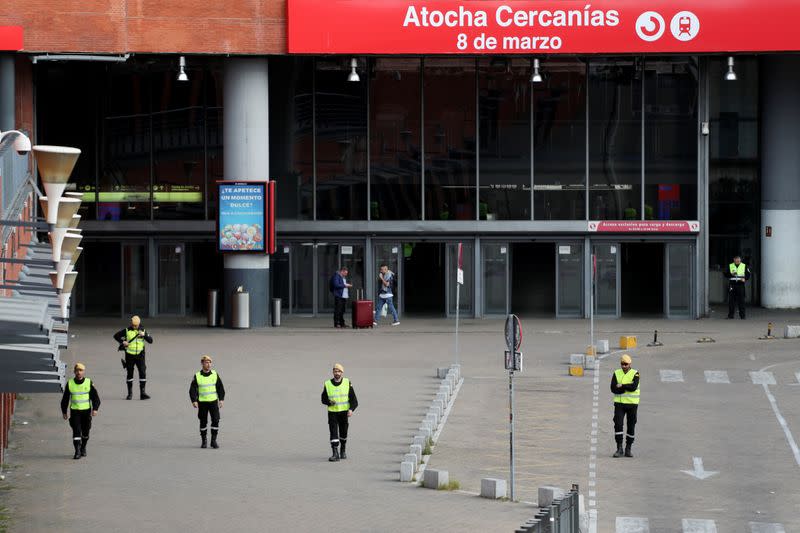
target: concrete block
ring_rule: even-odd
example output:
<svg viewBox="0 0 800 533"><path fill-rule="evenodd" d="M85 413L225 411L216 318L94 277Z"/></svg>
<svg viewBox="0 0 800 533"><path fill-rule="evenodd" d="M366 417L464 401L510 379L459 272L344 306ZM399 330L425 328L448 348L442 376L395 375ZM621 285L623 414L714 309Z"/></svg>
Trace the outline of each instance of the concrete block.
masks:
<svg viewBox="0 0 800 533"><path fill-rule="evenodd" d="M786 325L784 331L784 338L800 338L800 325Z"/></svg>
<svg viewBox="0 0 800 533"><path fill-rule="evenodd" d="M413 440L413 445L417 445L421 447L423 449L427 441L428 437L427 437L423 435L416 435Z"/></svg>
<svg viewBox="0 0 800 533"><path fill-rule="evenodd" d="M410 462L414 463L415 469L417 468L419 464L416 454L412 453L406 453L403 458L403 462Z"/></svg>
<svg viewBox="0 0 800 533"><path fill-rule="evenodd" d="M430 412L437 414L437 416L441 418L443 411L442 403L441 402L437 400L433 400L429 409L429 413Z"/></svg>
<svg viewBox="0 0 800 533"><path fill-rule="evenodd" d="M427 438L431 436L432 434L431 428L428 426L422 426L418 429L417 434L421 435Z"/></svg>
<svg viewBox="0 0 800 533"><path fill-rule="evenodd" d="M459 364L452 364L450 367L451 370L454 370L456 375L457 381L461 379L461 365Z"/></svg>
<svg viewBox="0 0 800 533"><path fill-rule="evenodd" d="M505 498L507 493L507 484L505 479L487 478L483 478L481 481L481 487L480 496L484 498L494 499Z"/></svg>
<svg viewBox="0 0 800 533"><path fill-rule="evenodd" d="M438 489L446 486L449 482L449 473L445 470L438 470L427 468L424 473L423 485L427 488Z"/></svg>
<svg viewBox="0 0 800 533"><path fill-rule="evenodd" d="M411 445L409 448L410 453L416 455L417 459L417 464L421 463L422 455L422 447L418 445Z"/></svg>
<svg viewBox="0 0 800 533"><path fill-rule="evenodd" d="M622 350L628 349L637 348L637 336L621 336L619 341L620 347Z"/></svg>
<svg viewBox="0 0 800 533"><path fill-rule="evenodd" d="M582 365L571 365L569 368L569 375L571 376L580 377L584 375L584 370Z"/></svg>
<svg viewBox="0 0 800 533"><path fill-rule="evenodd" d="M584 368L587 369L594 369L596 361L596 356L592 355L587 355L586 357L585 355Z"/></svg>
<svg viewBox="0 0 800 533"><path fill-rule="evenodd" d="M584 366L585 362L585 355L583 354L571 354L570 357L570 365L575 365Z"/></svg>
<svg viewBox="0 0 800 533"><path fill-rule="evenodd" d="M415 471L415 463L411 462L403 461L400 465L400 482L411 482Z"/></svg>
<svg viewBox="0 0 800 533"><path fill-rule="evenodd" d="M446 393L442 392L438 392L436 395L436 400L441 401L445 408L448 402L448 396Z"/></svg>
<svg viewBox="0 0 800 533"><path fill-rule="evenodd" d="M609 353L610 349L609 344L609 340L598 340L596 343L597 352L601 354Z"/></svg>
<svg viewBox="0 0 800 533"><path fill-rule="evenodd" d="M438 417L435 413L431 413L429 412L426 416L426 420L430 421L431 425L431 429L432 427L434 429L438 427Z"/></svg>
<svg viewBox="0 0 800 533"><path fill-rule="evenodd" d="M543 486L538 488L538 506L541 508L550 506L555 499L561 499L565 494L565 490L552 486Z"/></svg>
<svg viewBox="0 0 800 533"><path fill-rule="evenodd" d="M440 379L444 379L446 376L449 369L447 368L441 367L443 368L437 368L436 376Z"/></svg>
<svg viewBox="0 0 800 533"><path fill-rule="evenodd" d="M587 346L585 351L585 355L596 355L596 347L594 346L590 345L588 346Z"/></svg>

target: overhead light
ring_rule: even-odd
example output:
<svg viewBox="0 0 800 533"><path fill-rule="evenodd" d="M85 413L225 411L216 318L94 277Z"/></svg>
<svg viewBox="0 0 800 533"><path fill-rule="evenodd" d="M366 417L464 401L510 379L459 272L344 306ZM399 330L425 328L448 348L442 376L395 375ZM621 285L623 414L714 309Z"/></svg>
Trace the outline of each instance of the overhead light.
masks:
<svg viewBox="0 0 800 533"><path fill-rule="evenodd" d="M177 78L178 81L187 81L189 80L188 76L185 71L186 61L184 56L179 56L179 72Z"/></svg>
<svg viewBox="0 0 800 533"><path fill-rule="evenodd" d="M23 133L17 130L9 130L0 133L0 142L2 142L6 135L12 134L16 134L12 145L14 150L20 155L27 155L31 150L31 143L29 138Z"/></svg>
<svg viewBox="0 0 800 533"><path fill-rule="evenodd" d="M533 72L530 81L532 83L540 83L543 81L540 72L539 67L540 69L540 64L539 59L534 59Z"/></svg>
<svg viewBox="0 0 800 533"><path fill-rule="evenodd" d="M357 71L358 63L357 58L353 57L350 62L351 71L347 79L350 82L359 82L360 78Z"/></svg>
<svg viewBox="0 0 800 533"><path fill-rule="evenodd" d="M728 65L728 70L725 75L725 81L737 81L737 76L734 70L734 56L729 56L727 61Z"/></svg>

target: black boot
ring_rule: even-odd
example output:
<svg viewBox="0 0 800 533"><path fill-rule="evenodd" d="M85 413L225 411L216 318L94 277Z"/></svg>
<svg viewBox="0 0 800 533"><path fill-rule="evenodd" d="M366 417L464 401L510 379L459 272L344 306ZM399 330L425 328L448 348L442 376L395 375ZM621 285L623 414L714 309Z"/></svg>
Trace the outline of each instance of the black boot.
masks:
<svg viewBox="0 0 800 533"><path fill-rule="evenodd" d="M332 455L328 460L331 462L338 462L340 459L339 451L338 450L338 446L332 445Z"/></svg>
<svg viewBox="0 0 800 533"><path fill-rule="evenodd" d="M346 450L346 443L343 439L341 442L340 460L341 458L342 460L347 459Z"/></svg>
<svg viewBox="0 0 800 533"><path fill-rule="evenodd" d="M622 445L622 439L620 436L619 441L618 439L616 443L617 445L617 449L613 456L615 458L623 457L624 453Z"/></svg>
<svg viewBox="0 0 800 533"><path fill-rule="evenodd" d="M132 382L127 382L127 393L126 400L131 400L132 398L132 386L133 386Z"/></svg>
<svg viewBox="0 0 800 533"><path fill-rule="evenodd" d="M140 388L140 400L146 400L150 399L150 397L145 391L145 385L141 383Z"/></svg>
<svg viewBox="0 0 800 533"><path fill-rule="evenodd" d="M206 431L202 431L200 432L201 436L201 448L203 448L203 449L207 448L207 433Z"/></svg>
<svg viewBox="0 0 800 533"><path fill-rule="evenodd" d="M73 459L77 460L80 459L81 455L81 441L79 440L73 440L75 451L73 458Z"/></svg>
<svg viewBox="0 0 800 533"><path fill-rule="evenodd" d="M86 448L89 437L83 437L81 441L80 450L80 454L83 458L87 456Z"/></svg>
<svg viewBox="0 0 800 533"><path fill-rule="evenodd" d="M626 445L624 453L625 457L633 457L631 450L633 440L627 440Z"/></svg>
<svg viewBox="0 0 800 533"><path fill-rule="evenodd" d="M217 437L218 431L212 429L211 432L211 439L210 446L215 449L219 448L219 446L217 442Z"/></svg>

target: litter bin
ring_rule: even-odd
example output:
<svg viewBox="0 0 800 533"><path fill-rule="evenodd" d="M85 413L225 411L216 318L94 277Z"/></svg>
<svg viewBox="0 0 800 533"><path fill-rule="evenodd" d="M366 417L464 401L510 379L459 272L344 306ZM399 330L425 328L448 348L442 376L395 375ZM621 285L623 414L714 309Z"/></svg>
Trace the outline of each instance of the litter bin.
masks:
<svg viewBox="0 0 800 533"><path fill-rule="evenodd" d="M208 289L207 310L207 327L215 327L219 325L219 312L218 314L219 306L218 296L219 292L218 289Z"/></svg>
<svg viewBox="0 0 800 533"><path fill-rule="evenodd" d="M231 305L231 328L246 329L250 327L249 312L249 293L242 291L237 291L232 294Z"/></svg>
<svg viewBox="0 0 800 533"><path fill-rule="evenodd" d="M282 300L279 298L273 298L272 301L271 318L272 316L272 326L276 327L281 325L281 320Z"/></svg>

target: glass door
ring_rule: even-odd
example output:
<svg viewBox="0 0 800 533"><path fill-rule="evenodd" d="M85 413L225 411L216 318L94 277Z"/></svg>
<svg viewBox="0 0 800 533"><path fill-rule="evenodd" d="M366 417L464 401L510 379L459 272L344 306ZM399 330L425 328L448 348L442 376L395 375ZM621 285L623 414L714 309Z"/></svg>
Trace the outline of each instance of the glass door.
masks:
<svg viewBox="0 0 800 533"><path fill-rule="evenodd" d="M556 318L569 317L583 317L583 244L571 242L556 242L556 267L557 271L556 280Z"/></svg>
<svg viewBox="0 0 800 533"><path fill-rule="evenodd" d="M692 304L693 286L692 265L693 247L691 243L668 243L666 247L665 268L666 281L665 286L665 300L666 314L668 318L692 318Z"/></svg>
<svg viewBox="0 0 800 533"><path fill-rule="evenodd" d="M509 248L508 243L491 243L487 242L482 244L482 251L481 256L482 260L483 290L483 306L482 311L484 316L491 315L504 315L508 313L509 273Z"/></svg>
<svg viewBox="0 0 800 533"><path fill-rule="evenodd" d="M381 265L385 264L395 275L395 291L393 295L393 302L399 316L402 316L403 292L403 277L401 272L402 264L401 257L402 247L399 242L393 242L389 243L374 243L374 270L365 274L374 278L372 286L375 287L373 296L377 295L378 289L378 283L377 274Z"/></svg>
<svg viewBox="0 0 800 533"><path fill-rule="evenodd" d="M293 244L293 249L291 255L292 313L299 314L313 314L314 310L314 281L315 277L314 270L314 242L302 242ZM325 284L327 289L328 284L327 279Z"/></svg>
<svg viewBox="0 0 800 533"><path fill-rule="evenodd" d="M185 310L184 304L185 300L184 257L184 243L168 243L158 242L157 247L157 263L158 297L157 314L162 315L168 314L177 315L185 315Z"/></svg>
<svg viewBox="0 0 800 533"><path fill-rule="evenodd" d="M618 289L620 285L619 252L619 243L614 243L593 244L596 264L594 303L595 316L600 316L617 318L620 314L620 295Z"/></svg>
<svg viewBox="0 0 800 533"><path fill-rule="evenodd" d="M291 301L291 243L279 242L276 248L276 253L270 256L270 268L271 298L281 298L281 308L287 311L292 310Z"/></svg>
<svg viewBox="0 0 800 533"><path fill-rule="evenodd" d="M136 243L122 243L121 251L122 258L123 302L122 312L124 316L129 316L134 314L149 315L148 306L148 261L147 246L146 242ZM104 278L104 273L98 272L98 279Z"/></svg>
<svg viewBox="0 0 800 533"><path fill-rule="evenodd" d="M473 299L474 277L474 255L472 242L462 242L463 283L460 287L459 302L459 317L474 317ZM456 312L458 255L458 243L447 243L446 264L446 279L447 317L454 317Z"/></svg>
<svg viewBox="0 0 800 533"><path fill-rule="evenodd" d="M335 271L339 270L339 245L321 242L314 245L316 252L317 278L316 289L317 299L315 313L316 315L333 312L334 302L334 297L330 290L329 281ZM356 294L349 294L351 300Z"/></svg>

